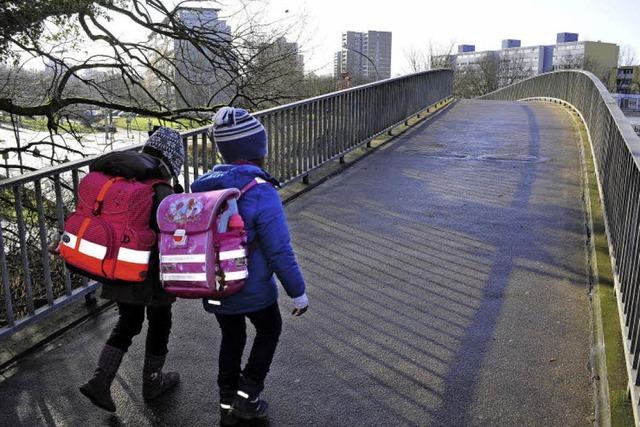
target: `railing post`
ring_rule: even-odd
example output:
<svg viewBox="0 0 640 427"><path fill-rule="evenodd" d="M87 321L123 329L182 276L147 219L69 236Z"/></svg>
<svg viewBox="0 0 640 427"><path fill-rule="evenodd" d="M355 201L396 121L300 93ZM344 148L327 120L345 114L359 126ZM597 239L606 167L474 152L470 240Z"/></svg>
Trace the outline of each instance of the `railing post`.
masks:
<svg viewBox="0 0 640 427"><path fill-rule="evenodd" d="M8 326L13 326L15 322L15 317L13 309L11 289L5 252L4 243L3 229L0 222L0 266L2 277L2 283L4 298L5 308Z"/></svg>

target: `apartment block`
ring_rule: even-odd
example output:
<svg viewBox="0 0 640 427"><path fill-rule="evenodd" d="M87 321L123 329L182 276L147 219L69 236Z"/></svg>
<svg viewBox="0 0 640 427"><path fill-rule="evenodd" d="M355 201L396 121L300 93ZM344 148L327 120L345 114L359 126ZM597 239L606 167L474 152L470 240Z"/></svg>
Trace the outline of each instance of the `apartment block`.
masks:
<svg viewBox="0 0 640 427"><path fill-rule="evenodd" d="M620 66L612 69L610 74L609 85L611 91L621 94L640 94L640 66Z"/></svg>
<svg viewBox="0 0 640 427"><path fill-rule="evenodd" d="M565 42L556 44L553 55L553 70L572 69L586 69L595 73L600 77L605 76L605 81L611 69L616 67L618 63L619 51L619 47L613 43L606 43L598 41L579 41L575 41Z"/></svg>
<svg viewBox="0 0 640 427"><path fill-rule="evenodd" d="M431 58L432 68L450 67L462 72L478 68L488 60L497 61L493 65L498 72L501 85L510 84L521 79L538 75L549 71L563 69L587 69L593 71L601 78L605 69L604 80L608 79L610 70L617 65L619 49L617 45L610 43L587 41L579 41L577 33L557 33L555 45L522 46L519 39L506 39L502 41L501 50L476 51L474 45L467 44L459 45L457 54L435 56Z"/></svg>
<svg viewBox="0 0 640 427"><path fill-rule="evenodd" d="M358 78L370 80L379 80L391 77L391 56L392 32L374 31L362 32L348 31L342 34L342 49L334 54L334 77L338 79L348 75L351 78Z"/></svg>
<svg viewBox="0 0 640 427"><path fill-rule="evenodd" d="M149 40L166 59L166 64L159 66L167 68L167 72L175 74L175 85L179 90L174 87L165 85L154 87L156 83L153 78L147 83L167 104L177 108L189 106L227 103L232 97L235 89L231 83L231 77L220 67L214 66L211 59L206 56L186 40L179 40L166 37L153 32ZM222 45L231 42L231 28L225 21L220 19L218 13L221 10L214 8L181 7L176 10L175 19L192 28L199 28L216 42Z"/></svg>

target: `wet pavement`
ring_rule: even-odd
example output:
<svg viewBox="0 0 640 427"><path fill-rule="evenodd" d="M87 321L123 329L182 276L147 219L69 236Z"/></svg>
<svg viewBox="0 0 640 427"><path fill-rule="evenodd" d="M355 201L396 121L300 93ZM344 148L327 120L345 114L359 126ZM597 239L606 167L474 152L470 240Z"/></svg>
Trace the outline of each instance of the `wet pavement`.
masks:
<svg viewBox="0 0 640 427"><path fill-rule="evenodd" d="M301 318L291 318L289 298L280 296L285 329L263 395L270 403L270 426L531 425L556 426L593 424L593 388L589 369L590 323L581 180L577 134L570 116L556 104L474 101L463 101L289 204L287 210L296 250L308 283L311 310ZM182 300L174 305L174 325L167 365L183 375L179 388L150 405L141 399L141 376L144 336L138 337L125 359L112 389L118 409L113 416L90 405L76 389L88 377L118 314L113 308L64 335L43 351L25 359L0 379L0 426L209 426L219 424L215 380L219 334L214 317L204 312L199 302Z"/></svg>

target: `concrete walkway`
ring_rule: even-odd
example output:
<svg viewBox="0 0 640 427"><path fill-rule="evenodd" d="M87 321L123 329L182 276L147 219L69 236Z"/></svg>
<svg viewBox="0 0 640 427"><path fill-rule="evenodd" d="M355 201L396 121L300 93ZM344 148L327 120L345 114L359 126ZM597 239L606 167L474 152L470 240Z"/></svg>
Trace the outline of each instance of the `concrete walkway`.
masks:
<svg viewBox="0 0 640 427"><path fill-rule="evenodd" d="M558 106L535 103L464 101L287 206L296 249L308 282L311 309L303 318L291 318L288 298L280 298L285 331L263 396L270 401L272 426L528 425L551 426L581 426L593 423L593 388L589 371L590 319L588 306L583 208L577 135L571 117ZM0 384L1 425L205 426L218 424L215 372L219 335L215 319L203 311L198 301L177 302L168 365L181 371L183 383L174 393L149 406L140 399L143 338L136 340L115 382L116 416L96 409L77 393L77 386L87 378L118 314L113 309L67 334L43 352L21 362Z"/></svg>

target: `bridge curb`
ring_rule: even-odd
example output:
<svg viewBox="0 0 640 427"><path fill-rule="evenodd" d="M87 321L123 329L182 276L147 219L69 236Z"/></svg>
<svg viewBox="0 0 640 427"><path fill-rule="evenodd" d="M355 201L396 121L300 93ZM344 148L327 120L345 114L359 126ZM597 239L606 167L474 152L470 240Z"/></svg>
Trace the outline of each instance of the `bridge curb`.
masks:
<svg viewBox="0 0 640 427"><path fill-rule="evenodd" d="M602 191L598 177L598 171L593 162L593 146L588 126L580 111L573 105L561 99L546 97L535 97L519 100L534 102L552 102L560 105L568 110L578 130L580 141L580 156L584 194L583 199L586 218L587 240L587 264L589 268L589 286L590 311L592 315L592 333L591 366L594 378L596 413L596 425L607 427L612 425L612 417L610 379L608 372L602 307L603 303L600 293L605 291L601 288L602 277L598 267L598 252L596 246L597 237L594 226L594 202L590 194L591 190L589 176L594 174L598 199L596 203L602 204ZM600 223L605 230L607 252L607 261L610 265L612 278L614 285L614 294L616 314L620 321L617 332L622 339L621 345L624 351L628 353L628 344L623 333L625 322L618 296L619 284L617 275L612 268L615 263L608 233L606 213L603 208L595 222ZM638 392L635 387L631 386L629 378L634 374L624 357L627 377L628 391L631 402L637 402ZM638 415L636 405L630 404L636 426L638 424ZM591 150L587 157L586 150Z"/></svg>

